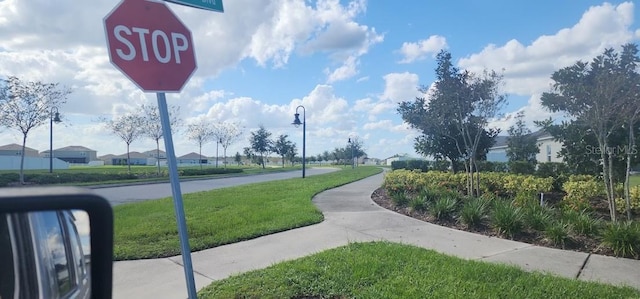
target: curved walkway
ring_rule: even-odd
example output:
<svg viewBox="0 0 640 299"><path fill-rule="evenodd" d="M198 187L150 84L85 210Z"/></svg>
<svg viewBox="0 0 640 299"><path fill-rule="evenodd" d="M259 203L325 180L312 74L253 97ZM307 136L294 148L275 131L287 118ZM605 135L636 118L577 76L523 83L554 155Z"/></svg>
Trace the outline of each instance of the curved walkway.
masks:
<svg viewBox="0 0 640 299"><path fill-rule="evenodd" d="M514 264L528 271L542 271L565 277L598 281L614 284L625 284L640 289L640 261L603 256L548 248L455 230L431 224L389 211L376 205L371 199L371 193L382 184L383 173L360 181L320 193L312 200L325 214L325 221L318 224L198 252L191 253L198 291L215 280L222 279L234 274L267 267L275 263L308 255L354 242L376 241L383 240L411 244L467 259ZM161 259L114 262L114 298L186 298L187 294L181 256Z"/></svg>

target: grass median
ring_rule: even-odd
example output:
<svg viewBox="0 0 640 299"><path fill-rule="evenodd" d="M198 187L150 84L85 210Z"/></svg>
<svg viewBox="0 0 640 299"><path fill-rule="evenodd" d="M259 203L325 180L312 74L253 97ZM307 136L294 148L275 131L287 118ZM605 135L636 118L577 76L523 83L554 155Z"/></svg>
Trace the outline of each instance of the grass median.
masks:
<svg viewBox="0 0 640 299"><path fill-rule="evenodd" d="M320 175L310 176L304 179L299 178L251 184L202 192L187 194L183 196L190 243L192 251L197 251L321 222L324 215L311 203L311 198L319 192L349 183L382 172L378 167L358 167ZM114 206L114 260L124 260L152 258L172 256L181 254L172 197L161 199Z"/></svg>
<svg viewBox="0 0 640 299"><path fill-rule="evenodd" d="M460 259L413 246L382 242L355 243L292 261L280 263L264 269L249 272L213 283L199 292L198 298L546 298L639 298L640 294L637 290L590 282L586 282L537 273L529 273L512 266Z"/></svg>

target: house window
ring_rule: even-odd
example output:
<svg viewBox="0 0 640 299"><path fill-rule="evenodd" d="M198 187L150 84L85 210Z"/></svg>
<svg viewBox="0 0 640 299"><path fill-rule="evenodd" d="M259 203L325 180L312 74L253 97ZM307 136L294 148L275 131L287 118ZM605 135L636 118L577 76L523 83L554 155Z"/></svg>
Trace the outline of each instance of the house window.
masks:
<svg viewBox="0 0 640 299"><path fill-rule="evenodd" d="M551 162L551 147L550 145L546 145L547 158L547 162Z"/></svg>

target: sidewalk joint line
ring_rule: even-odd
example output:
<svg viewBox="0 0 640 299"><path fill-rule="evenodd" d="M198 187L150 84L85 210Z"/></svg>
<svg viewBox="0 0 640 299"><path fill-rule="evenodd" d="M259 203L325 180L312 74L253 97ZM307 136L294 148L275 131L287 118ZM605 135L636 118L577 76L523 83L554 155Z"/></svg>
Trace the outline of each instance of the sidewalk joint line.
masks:
<svg viewBox="0 0 640 299"><path fill-rule="evenodd" d="M575 278L575 279L579 279L590 258L592 254L593 253L588 253L588 254L584 261Z"/></svg>

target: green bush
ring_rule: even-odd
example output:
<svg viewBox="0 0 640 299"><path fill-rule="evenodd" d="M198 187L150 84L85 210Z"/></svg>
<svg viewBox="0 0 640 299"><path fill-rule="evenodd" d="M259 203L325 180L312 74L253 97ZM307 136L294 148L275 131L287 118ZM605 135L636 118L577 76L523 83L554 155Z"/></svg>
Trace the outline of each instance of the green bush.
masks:
<svg viewBox="0 0 640 299"><path fill-rule="evenodd" d="M580 235L591 236L598 235L602 225L602 221L593 217L590 213L585 210L579 212L572 210L568 210L563 213L563 218L566 222L572 226L574 232Z"/></svg>
<svg viewBox="0 0 640 299"><path fill-rule="evenodd" d="M560 221L554 221L545 229L544 234L547 239L554 244L560 246L564 249L567 242L571 240L570 235L570 224Z"/></svg>
<svg viewBox="0 0 640 299"><path fill-rule="evenodd" d="M450 163L449 161L445 160L436 160L431 163L431 166L432 170L441 171L449 171Z"/></svg>
<svg viewBox="0 0 640 299"><path fill-rule="evenodd" d="M479 226L482 222L486 215L486 201L479 199L475 199L466 202L463 206L460 212L459 216L459 220L468 227L475 227Z"/></svg>
<svg viewBox="0 0 640 299"><path fill-rule="evenodd" d="M447 197L442 197L436 200L433 204L431 210L432 215L437 219L444 219L449 218L455 213L457 206L458 201L456 197L446 196Z"/></svg>
<svg viewBox="0 0 640 299"><path fill-rule="evenodd" d="M399 207L403 207L407 205L409 203L410 199L409 195L404 191L396 191L390 193L390 196L394 204Z"/></svg>
<svg viewBox="0 0 640 299"><path fill-rule="evenodd" d="M508 162L509 173L516 174L524 174L529 175L534 174L536 165L532 163L525 161L512 161Z"/></svg>
<svg viewBox="0 0 640 299"><path fill-rule="evenodd" d="M409 201L409 207L414 211L419 212L423 212L427 210L427 202L424 197L420 196L416 196Z"/></svg>
<svg viewBox="0 0 640 299"><path fill-rule="evenodd" d="M523 214L521 208L517 207L506 201L498 202L494 203L494 208L492 216L492 226L496 229L498 233L509 237L513 240L513 236L521 232L523 229L524 224L523 219Z"/></svg>
<svg viewBox="0 0 640 299"><path fill-rule="evenodd" d="M508 170L508 165L506 162L484 161L477 161L477 166L479 171L484 172L507 172Z"/></svg>
<svg viewBox="0 0 640 299"><path fill-rule="evenodd" d="M5 187L12 183L20 182L19 181L19 174L17 173L3 173L1 174L0 175L0 187Z"/></svg>
<svg viewBox="0 0 640 299"><path fill-rule="evenodd" d="M396 161L392 161L391 166L392 170L405 169L406 169L407 165L407 161L402 161L398 160Z"/></svg>
<svg viewBox="0 0 640 299"><path fill-rule="evenodd" d="M426 188L423 188L419 195L421 197L425 200L426 203L432 203L442 196L442 192L439 190L434 188L428 187L424 187Z"/></svg>
<svg viewBox="0 0 640 299"><path fill-rule="evenodd" d="M637 259L640 254L640 224L628 221L627 221L623 222L611 223L606 226L603 232L603 244L612 249L615 255L619 257L633 257Z"/></svg>
<svg viewBox="0 0 640 299"><path fill-rule="evenodd" d="M544 207L537 205L529 205L524 210L524 216L523 216L525 224L530 228L537 231L545 231L547 227L552 223L553 219L553 212L550 208Z"/></svg>
<svg viewBox="0 0 640 299"><path fill-rule="evenodd" d="M535 175L539 177L551 177L554 179L553 186L553 191L558 192L562 191L562 186L568 179L571 174L571 172L567 164L560 162L546 162L542 163L538 163Z"/></svg>

